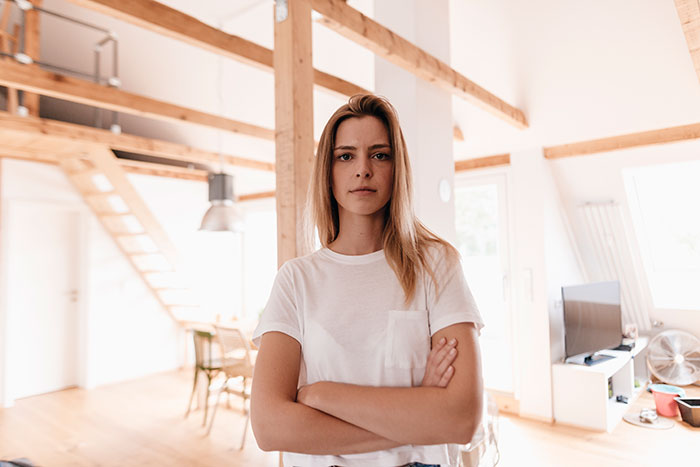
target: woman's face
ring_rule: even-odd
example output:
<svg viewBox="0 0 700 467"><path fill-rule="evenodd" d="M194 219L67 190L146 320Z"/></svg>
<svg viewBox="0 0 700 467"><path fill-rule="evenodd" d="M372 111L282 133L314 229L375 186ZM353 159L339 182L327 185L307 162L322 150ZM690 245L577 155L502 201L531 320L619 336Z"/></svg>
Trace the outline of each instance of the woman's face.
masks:
<svg viewBox="0 0 700 467"><path fill-rule="evenodd" d="M337 202L340 216L351 214L363 216L383 216L384 209L392 196L394 163L387 129L380 119L372 116L346 118L337 126L331 169L332 192Z"/></svg>

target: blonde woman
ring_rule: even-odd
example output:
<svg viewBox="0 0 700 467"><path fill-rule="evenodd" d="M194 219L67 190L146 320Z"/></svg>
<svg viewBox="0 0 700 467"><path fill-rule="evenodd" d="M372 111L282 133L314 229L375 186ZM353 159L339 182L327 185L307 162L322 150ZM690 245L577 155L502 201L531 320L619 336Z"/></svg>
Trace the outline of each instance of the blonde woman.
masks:
<svg viewBox="0 0 700 467"><path fill-rule="evenodd" d="M456 464L454 444L468 443L479 422L483 400L478 335L482 322L462 272L456 250L421 224L413 213L411 168L397 114L387 99L372 95L357 95L333 114L321 135L310 188L310 211L323 248L311 254L288 262L279 270L271 295L253 337L259 347L252 390L252 427L261 450L284 452L285 466L345 466L382 467Z"/></svg>

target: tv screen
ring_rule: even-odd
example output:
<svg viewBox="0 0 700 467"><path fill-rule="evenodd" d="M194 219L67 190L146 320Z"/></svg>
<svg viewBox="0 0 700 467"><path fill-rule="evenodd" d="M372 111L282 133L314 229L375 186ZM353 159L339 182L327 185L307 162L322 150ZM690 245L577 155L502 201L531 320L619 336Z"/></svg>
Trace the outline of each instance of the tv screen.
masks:
<svg viewBox="0 0 700 467"><path fill-rule="evenodd" d="M622 339L622 323L619 281L608 281L574 286L562 287L562 294L564 314L566 358L582 354L592 354L601 350L613 348L619 345Z"/></svg>

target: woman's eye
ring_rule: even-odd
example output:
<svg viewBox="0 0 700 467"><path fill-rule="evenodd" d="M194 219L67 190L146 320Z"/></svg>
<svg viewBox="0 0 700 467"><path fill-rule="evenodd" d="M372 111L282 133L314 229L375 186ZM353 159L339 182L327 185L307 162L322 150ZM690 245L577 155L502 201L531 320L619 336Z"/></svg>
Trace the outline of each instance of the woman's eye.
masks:
<svg viewBox="0 0 700 467"><path fill-rule="evenodd" d="M343 154L336 157L340 160L345 161L350 160L351 156L348 154Z"/></svg>
<svg viewBox="0 0 700 467"><path fill-rule="evenodd" d="M374 155L375 158L379 160L386 160L390 159L390 155L389 155L385 153L378 153Z"/></svg>

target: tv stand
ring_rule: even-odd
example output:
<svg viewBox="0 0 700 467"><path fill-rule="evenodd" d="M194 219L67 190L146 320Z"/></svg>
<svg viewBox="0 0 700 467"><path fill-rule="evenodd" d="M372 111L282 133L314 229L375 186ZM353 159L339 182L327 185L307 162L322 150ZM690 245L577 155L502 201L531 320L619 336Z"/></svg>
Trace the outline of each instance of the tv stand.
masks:
<svg viewBox="0 0 700 467"><path fill-rule="evenodd" d="M591 366L587 365L566 363L557 363L552 366L553 400L553 410L555 422L601 431L612 431L632 403L643 389L635 387L634 359L646 346L647 340L639 337L632 351L605 350L600 353L611 358ZM626 398L628 403L623 402Z"/></svg>

